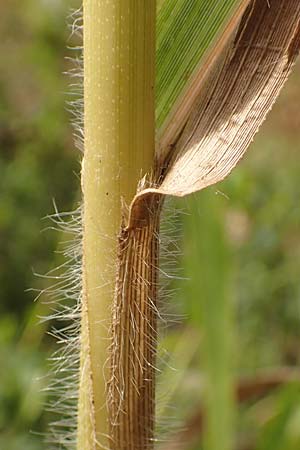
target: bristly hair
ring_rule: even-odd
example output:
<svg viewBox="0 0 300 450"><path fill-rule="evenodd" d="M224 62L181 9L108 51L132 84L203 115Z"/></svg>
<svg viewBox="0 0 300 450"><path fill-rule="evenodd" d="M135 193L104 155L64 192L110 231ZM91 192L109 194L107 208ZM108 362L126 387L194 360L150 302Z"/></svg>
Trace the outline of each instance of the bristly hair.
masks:
<svg viewBox="0 0 300 450"><path fill-rule="evenodd" d="M71 12L68 19L70 32L69 41L71 45L68 45L68 50L73 53L74 56L67 56L66 60L70 61L71 67L66 73L70 80L68 94L69 100L67 101L68 109L72 119L71 121L74 131L74 138L76 147L83 153L84 149L84 108L83 85L83 48L82 44L83 40L83 16L82 7Z"/></svg>
<svg viewBox="0 0 300 450"><path fill-rule="evenodd" d="M45 319L56 323L56 328L50 332L57 340L58 348L51 358L52 371L51 378L47 391L49 401L47 409L58 417L51 423L46 437L47 449L52 450L62 449L69 450L76 450L77 415L80 360L80 337L82 281L82 211L81 207L71 213L59 213L55 206L55 213L49 217L58 231L69 237L63 244L63 252L66 262L55 270L47 274L48 278L53 279L53 286L44 291L50 300L52 313ZM167 200L162 217L160 233L158 237L160 245L160 266L157 270L159 275L158 288L158 305L153 307L159 320L159 335L163 335L169 326L175 326L183 319L178 315L178 311L172 311L171 302L165 301L174 295L173 280L179 278L178 269L178 259L181 252L179 244L181 233L179 216L180 212L171 201ZM67 108L71 115L76 147L83 153L84 147L83 59L82 44L83 26L82 7L69 14L70 42L76 41L75 45L67 47L75 56L65 58L70 62L71 67L66 73L71 81L68 95ZM160 412L168 409L167 404L171 401L170 395L161 395L159 391L156 406L156 414L158 418L156 425L157 432L155 438L156 446L168 440L168 436L176 426ZM155 369L159 387L165 366L174 365L173 358L168 355L161 345L162 339L158 339L158 360ZM147 187L148 179L142 179L140 189Z"/></svg>
<svg viewBox="0 0 300 450"><path fill-rule="evenodd" d="M80 328L81 282L81 209L79 208L73 212L60 214L56 211L53 215L49 216L57 230L67 236L67 240L62 243L64 249L62 251L66 262L47 274L47 278L53 281L53 285L42 292L46 295L52 312L44 319L56 324L49 333L57 339L58 348L50 359L51 367L50 381L46 390L48 399L47 410L56 415L57 419L50 424L45 440L49 450L58 448L71 450L75 449L76 435L79 365L79 338Z"/></svg>
<svg viewBox="0 0 300 450"><path fill-rule="evenodd" d="M48 403L45 408L56 418L49 424L49 428L45 438L47 449L52 450L56 449L74 450L76 446L77 416L79 374L80 354L80 327L82 280L82 213L81 206L69 213L59 213L55 205L55 211L49 218L58 232L65 238L61 245L65 263L48 273L47 277L53 281L52 286L44 291L46 295L51 308L51 313L43 319L55 323L50 333L57 341L57 349L50 359L51 369L47 390ZM83 26L82 7L71 12L68 18L68 25L70 32L68 50L74 55L65 57L72 67L65 73L70 79L67 104L67 109L70 113L74 132L75 145L82 153L84 146L83 108L83 65L82 38Z"/></svg>

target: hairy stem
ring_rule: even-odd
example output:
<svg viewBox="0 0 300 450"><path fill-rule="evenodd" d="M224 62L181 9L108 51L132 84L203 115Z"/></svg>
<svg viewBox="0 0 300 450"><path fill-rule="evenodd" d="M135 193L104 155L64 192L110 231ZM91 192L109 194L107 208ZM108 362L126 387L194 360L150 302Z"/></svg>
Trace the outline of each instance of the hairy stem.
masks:
<svg viewBox="0 0 300 450"><path fill-rule="evenodd" d="M155 0L84 0L84 105L85 151L82 169L83 205L83 282L80 381L77 446L78 450L89 450L107 447L109 430L106 394L106 385L109 378L109 334L117 261L117 238L121 225L122 203L129 204L136 192L139 179L151 171L154 151L154 66L155 44Z"/></svg>
<svg viewBox="0 0 300 450"><path fill-rule="evenodd" d="M144 226L121 230L119 242L119 265L115 296L114 313L111 334L112 338L111 367L111 378L109 384L111 450L144 450L153 448L155 403L155 377L157 326L157 284L159 216L161 202L157 196L153 200L148 213L148 223Z"/></svg>

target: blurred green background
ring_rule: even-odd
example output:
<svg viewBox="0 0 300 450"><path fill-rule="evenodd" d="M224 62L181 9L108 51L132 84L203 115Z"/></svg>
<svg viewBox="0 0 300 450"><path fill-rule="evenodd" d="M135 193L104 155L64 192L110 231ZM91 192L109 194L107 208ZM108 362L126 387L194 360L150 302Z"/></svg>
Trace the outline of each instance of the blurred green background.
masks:
<svg viewBox="0 0 300 450"><path fill-rule="evenodd" d="M174 320L167 331L162 331L161 346L174 356L162 353L177 372L170 367L160 378L158 417L161 418L162 428L169 430L178 419L186 432L172 431L169 442L161 447L171 450L174 439L180 448L200 450L204 444L212 446L217 434L208 430L205 443L201 438L201 418L205 404L211 409L212 424L215 421L214 430L226 434L235 420L237 431L234 445L237 450L300 450L300 67L299 64L276 105L239 168L224 183L188 199L167 203L165 227L175 238L166 244L166 254L161 261L171 271L172 254L179 250L175 271L177 279L170 281L171 306L163 306L167 313L184 316L182 320ZM38 318L52 313L43 295L34 303L38 292L48 287L50 281L35 274L45 274L63 261L59 249L60 234L51 228L53 224L44 217L54 212L54 201L59 211L70 211L76 208L79 192L80 153L74 150L70 114L66 110L67 93L70 80L62 74L71 68L66 56L73 56L67 48L70 41L70 30L66 27L71 4L62 0L13 0L0 5L0 450L39 450L47 447L42 442L50 417L44 406L47 400L48 357L55 349L55 340L45 332L52 327ZM241 396L234 414L232 390L236 391L246 376L253 389L261 382L264 386L262 394ZM171 414L165 404L170 401L174 405ZM163 417L172 416L163 428Z"/></svg>

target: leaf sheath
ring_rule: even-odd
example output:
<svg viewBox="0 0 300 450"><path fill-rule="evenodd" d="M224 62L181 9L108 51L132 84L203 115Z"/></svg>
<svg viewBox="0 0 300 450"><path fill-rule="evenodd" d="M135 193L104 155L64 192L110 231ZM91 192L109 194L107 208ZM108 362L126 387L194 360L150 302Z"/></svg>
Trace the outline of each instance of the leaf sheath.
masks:
<svg viewBox="0 0 300 450"><path fill-rule="evenodd" d="M155 412L155 377L157 326L157 276L159 245L159 218L161 207L160 198L155 196L148 212L148 223L129 229L124 227L121 231L119 239L118 273L116 285L111 333L112 340L111 347L111 376L108 386L108 395L110 418L110 444L112 450L146 450L153 449Z"/></svg>

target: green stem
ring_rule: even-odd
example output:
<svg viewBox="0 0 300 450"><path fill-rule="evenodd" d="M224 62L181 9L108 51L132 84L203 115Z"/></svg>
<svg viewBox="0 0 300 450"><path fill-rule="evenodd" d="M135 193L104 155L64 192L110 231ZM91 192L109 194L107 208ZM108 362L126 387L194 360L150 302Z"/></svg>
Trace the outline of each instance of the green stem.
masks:
<svg viewBox="0 0 300 450"><path fill-rule="evenodd" d="M107 446L109 433L106 388L109 377L109 333L117 260L117 236L121 227L122 203L129 204L136 192L139 179L151 171L154 155L154 68L155 46L155 0L84 0L84 98L85 152L82 169L82 182L84 203L83 224L83 282L80 381L77 446L78 450L90 450Z"/></svg>

